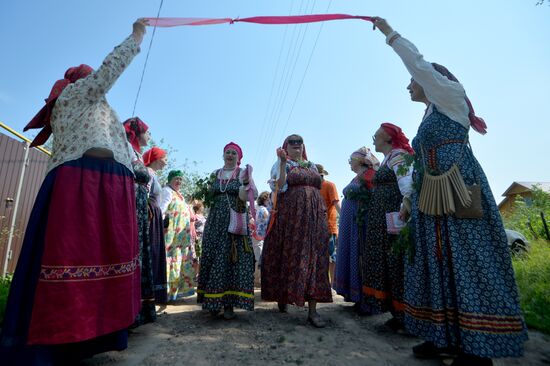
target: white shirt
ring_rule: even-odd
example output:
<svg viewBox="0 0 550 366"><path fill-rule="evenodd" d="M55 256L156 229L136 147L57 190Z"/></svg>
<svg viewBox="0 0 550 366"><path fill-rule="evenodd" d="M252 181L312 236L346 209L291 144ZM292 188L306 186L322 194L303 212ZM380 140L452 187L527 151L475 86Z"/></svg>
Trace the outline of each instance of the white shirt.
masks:
<svg viewBox="0 0 550 366"><path fill-rule="evenodd" d="M172 200L174 192L174 190L167 185L167 186L163 187L161 193L160 207L163 215L163 218L169 205Z"/></svg>
<svg viewBox="0 0 550 366"><path fill-rule="evenodd" d="M139 47L133 36L129 36L107 56L100 67L85 78L78 80L74 83L67 86L60 95L52 111L51 123L53 135L53 142L52 157L49 162L48 171L68 161L80 158L88 150L92 148L103 148L112 151L115 160L133 171L131 163L134 153L129 149L125 131L116 113L110 106L105 98L106 94L139 51Z"/></svg>
<svg viewBox="0 0 550 366"><path fill-rule="evenodd" d="M400 57L414 80L423 88L426 98L437 107L438 111L464 126L465 128L469 128L470 122L468 117L469 109L465 99L466 94L462 84L450 80L445 76L436 71L432 64L424 60L423 56L411 42L400 36L395 39L391 45L394 50ZM434 106L430 105L424 117L425 118L431 114ZM390 38L394 35L390 34Z"/></svg>
<svg viewBox="0 0 550 366"><path fill-rule="evenodd" d="M385 165L392 169L397 177L397 181L399 189L404 198L404 199L408 199L411 195L413 191L413 184L412 177L413 167L409 166L405 174L398 174L398 171L401 166L405 164L403 157L403 155L408 153L404 150L400 149L394 149L385 157L381 164L381 167Z"/></svg>

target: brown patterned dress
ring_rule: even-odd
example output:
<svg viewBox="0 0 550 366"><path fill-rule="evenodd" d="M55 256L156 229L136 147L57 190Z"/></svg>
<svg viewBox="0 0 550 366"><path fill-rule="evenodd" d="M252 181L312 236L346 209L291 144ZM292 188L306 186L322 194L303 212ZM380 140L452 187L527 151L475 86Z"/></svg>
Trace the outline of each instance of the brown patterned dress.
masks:
<svg viewBox="0 0 550 366"><path fill-rule="evenodd" d="M287 162L287 179L288 189L284 192L278 194L277 211L272 229L266 237L262 254L262 299L266 301L275 301L286 304L304 306L306 301L314 300L318 302L332 302L332 295L328 276L329 256L328 248L329 234L327 223L325 204L320 194L321 178L310 162L310 167L292 166Z"/></svg>

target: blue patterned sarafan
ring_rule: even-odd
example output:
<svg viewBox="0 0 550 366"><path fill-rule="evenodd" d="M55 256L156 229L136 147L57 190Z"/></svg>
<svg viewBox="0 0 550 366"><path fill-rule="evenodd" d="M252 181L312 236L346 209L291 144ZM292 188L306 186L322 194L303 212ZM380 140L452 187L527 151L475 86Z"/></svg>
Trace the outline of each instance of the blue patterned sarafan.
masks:
<svg viewBox="0 0 550 366"><path fill-rule="evenodd" d="M450 215L438 217L422 214L418 209L418 192L413 193L413 202L411 228L413 233L416 252L412 262L406 261L405 288L405 323L408 330L412 333L434 343L439 347L453 346L468 354L492 358L522 356L527 333L518 302L518 294L503 224L485 174L469 147L464 144L468 132L466 128L435 109L421 124L413 143L417 158L421 158L420 149L424 149L424 164L432 169L441 172L447 171L453 164L457 164L467 185L481 184L483 219L460 219ZM416 170L414 176L417 186L422 180L422 171Z"/></svg>

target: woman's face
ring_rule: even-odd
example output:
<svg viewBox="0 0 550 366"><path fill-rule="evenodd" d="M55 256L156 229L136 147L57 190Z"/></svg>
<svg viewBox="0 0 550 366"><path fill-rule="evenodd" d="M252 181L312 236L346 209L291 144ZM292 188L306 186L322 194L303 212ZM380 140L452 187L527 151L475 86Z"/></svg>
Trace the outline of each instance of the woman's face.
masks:
<svg viewBox="0 0 550 366"><path fill-rule="evenodd" d="M148 130L143 133L141 133L138 137L139 145L143 147L148 145L150 138L150 134Z"/></svg>
<svg viewBox="0 0 550 366"><path fill-rule="evenodd" d="M350 165L350 168L353 172L358 173L361 169L363 166L361 162L357 157L351 156L348 161Z"/></svg>
<svg viewBox="0 0 550 366"><path fill-rule="evenodd" d="M181 187L183 182L183 178L179 176L178 176L171 179L169 184L174 190L179 191L179 190Z"/></svg>
<svg viewBox="0 0 550 366"><path fill-rule="evenodd" d="M287 143L287 152L290 156L290 158L294 160L298 160L302 158L303 154L303 140L300 136L294 135L293 135L288 138Z"/></svg>
<svg viewBox="0 0 550 366"><path fill-rule="evenodd" d="M391 138L381 126L376 132L374 136L373 137L373 143L376 152L381 152L383 153L386 149L387 147L391 147Z"/></svg>
<svg viewBox="0 0 550 366"><path fill-rule="evenodd" d="M161 170L167 165L168 157L166 156L162 157L162 158L155 161L151 164L151 168L154 170Z"/></svg>
<svg viewBox="0 0 550 366"><path fill-rule="evenodd" d="M411 100L417 102L425 102L427 99L424 92L423 88L413 79L412 78L407 88L409 92Z"/></svg>
<svg viewBox="0 0 550 366"><path fill-rule="evenodd" d="M234 167L237 165L238 159L238 154L236 150L234 149L229 148L224 151L223 157L225 166L230 167Z"/></svg>

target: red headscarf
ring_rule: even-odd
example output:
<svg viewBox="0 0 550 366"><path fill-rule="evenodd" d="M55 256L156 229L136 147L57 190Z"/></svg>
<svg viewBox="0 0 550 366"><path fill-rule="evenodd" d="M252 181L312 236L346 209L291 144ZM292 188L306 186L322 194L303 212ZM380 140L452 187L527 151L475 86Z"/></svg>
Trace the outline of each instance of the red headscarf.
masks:
<svg viewBox="0 0 550 366"><path fill-rule="evenodd" d="M239 165L240 166L243 155L241 147L237 144L233 142L231 142L224 146L223 150L224 154L226 150L231 149L235 150L237 152L238 158L237 165Z"/></svg>
<svg viewBox="0 0 550 366"><path fill-rule="evenodd" d="M141 147L139 143L139 139L138 139L141 134L147 132L148 128L147 124L143 122L140 118L136 117L132 117L123 122L123 125L125 129L128 140L136 152L141 152Z"/></svg>
<svg viewBox="0 0 550 366"><path fill-rule="evenodd" d="M284 140L282 148L286 151L287 154L289 154L287 147L288 147L288 140L293 136L297 137L303 140L303 138L299 135L295 134L291 134L293 135L290 135ZM306 147L304 143L303 145L302 155L302 159L307 161L308 160L306 151Z"/></svg>
<svg viewBox="0 0 550 366"><path fill-rule="evenodd" d="M94 70L89 66L84 64L78 65L80 66L70 68L66 71L63 79L56 81L50 92L49 96L45 100L46 104L33 118L25 127L24 131L31 129L42 128L42 129L32 142L31 147L43 145L48 139L52 132L50 121L52 111L58 98L64 89L70 84L89 75Z"/></svg>
<svg viewBox="0 0 550 366"><path fill-rule="evenodd" d="M469 111L468 116L472 127L475 131L483 135L487 133L487 126L484 120L480 117L476 116L470 99L467 97L465 98ZM459 82L457 78L445 67L441 65L436 63L432 63L433 68L444 76L450 80L455 82Z"/></svg>
<svg viewBox="0 0 550 366"><path fill-rule="evenodd" d="M163 158L167 155L166 151L162 149L157 147L153 147L144 153L143 156L144 165L148 167L149 166L154 162L159 160Z"/></svg>
<svg viewBox="0 0 550 366"><path fill-rule="evenodd" d="M402 149L406 151L410 154L414 154L414 150L412 148L409 143L409 139L406 137L401 128L391 123L381 123L381 126L387 134L391 137L392 141L392 148L397 149Z"/></svg>

